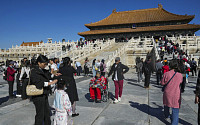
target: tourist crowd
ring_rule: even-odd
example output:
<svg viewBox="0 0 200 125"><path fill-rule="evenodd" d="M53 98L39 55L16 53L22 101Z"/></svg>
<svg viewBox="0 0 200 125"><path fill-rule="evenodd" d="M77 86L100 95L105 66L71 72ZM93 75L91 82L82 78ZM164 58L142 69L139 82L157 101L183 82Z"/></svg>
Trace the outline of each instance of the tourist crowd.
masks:
<svg viewBox="0 0 200 125"><path fill-rule="evenodd" d="M35 125L43 125L41 124L51 125L49 104L48 100L48 96L54 94L54 102L52 107L55 109L54 125L60 125L73 124L73 121L69 119L69 116L75 117L79 115L76 111L76 103L79 99L75 79L74 77L78 77L82 75L84 70L85 77L89 77L89 74L92 74L89 84L90 99L89 102L101 103L103 97L108 91L108 79L111 75L115 86L115 98L113 99L113 103L118 103L121 101L123 88L124 74L129 71L128 67L120 62L120 57L115 57L115 62L108 71L106 64L104 59L100 60L93 59L91 63L87 57L84 62L83 67L80 61L72 61L69 57L65 57L60 61L56 58L48 59L45 55L40 55L36 58L29 60L25 57L21 62L21 63L10 60L6 60L6 70L4 73L4 79L8 82L9 88L9 99L15 98L13 91L13 87L15 79L17 84L17 92L16 96L24 99L30 99L35 106L36 112L35 121ZM197 83L195 92L195 103L199 103L198 120L198 124L200 124L200 105L199 101L200 93L200 73L197 74L197 63L194 58L191 58L185 51L181 50L178 43L174 43L163 38L157 41L158 45L158 51L160 58L154 63L152 55L146 57L145 61L139 57L136 58L136 70L138 78L138 84L140 84L143 80L145 89L150 89L151 77L154 72L156 73L157 85L162 86L164 111L164 119L171 119L171 125L178 125L179 119L179 111L181 104L181 92L183 94L186 84L190 83L188 79L189 75L197 76ZM26 89L28 85L35 85L37 89L43 89L43 94L28 97ZM80 46L88 43L79 43ZM168 111L172 108L172 114Z"/></svg>
<svg viewBox="0 0 200 125"><path fill-rule="evenodd" d="M158 48L157 48L160 58L155 62L152 61L153 56L147 56L146 60L143 63L143 58L136 58L136 69L138 76L138 83L142 82L143 78L143 73L144 75L144 88L149 89L150 80L151 76L154 71L156 72L157 84L158 85L162 85L163 96L164 114L165 119L171 119L171 124L174 125L178 125L179 120L179 111L181 103L181 93L183 93L186 85L189 81L188 78L190 74L193 77L198 76L197 77L197 86L195 92L195 103L199 103L200 92L199 90L200 82L199 84L200 79L199 75L197 76L197 67L198 67L197 63L193 57L192 59L189 55L188 57L187 51L185 51L180 48L178 43L174 43L171 41L169 41L163 37L158 40L157 39ZM198 124L200 124L200 110L199 108L198 117ZM172 113L170 116L169 109L170 108L172 108Z"/></svg>

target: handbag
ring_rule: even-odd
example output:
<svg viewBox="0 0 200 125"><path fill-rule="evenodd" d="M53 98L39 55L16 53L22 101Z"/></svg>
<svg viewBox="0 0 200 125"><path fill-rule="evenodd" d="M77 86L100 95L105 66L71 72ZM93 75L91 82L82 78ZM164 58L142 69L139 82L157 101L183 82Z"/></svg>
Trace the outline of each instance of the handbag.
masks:
<svg viewBox="0 0 200 125"><path fill-rule="evenodd" d="M163 93L165 89L168 84L174 76L175 76L176 72L175 72L173 76L171 78L167 83L167 84L166 84L162 87L162 91Z"/></svg>
<svg viewBox="0 0 200 125"><path fill-rule="evenodd" d="M28 96L33 96L42 95L43 93L43 88L41 89L37 89L35 85L30 85L30 77L29 78L29 82L26 88L26 92ZM31 70L30 72L30 76L31 76Z"/></svg>
<svg viewBox="0 0 200 125"><path fill-rule="evenodd" d="M98 71L98 69L99 68L95 67L95 70Z"/></svg>

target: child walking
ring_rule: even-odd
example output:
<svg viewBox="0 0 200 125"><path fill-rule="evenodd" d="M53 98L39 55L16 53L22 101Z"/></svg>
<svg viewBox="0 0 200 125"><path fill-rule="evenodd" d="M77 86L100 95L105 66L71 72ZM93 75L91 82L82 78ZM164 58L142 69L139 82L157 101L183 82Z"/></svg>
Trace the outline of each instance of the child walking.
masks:
<svg viewBox="0 0 200 125"><path fill-rule="evenodd" d="M68 95L64 90L66 84L64 80L60 79L57 84L57 88L55 92L55 97L53 107L54 107L56 111L54 119L54 125L69 125L73 124L73 121L69 121L68 117L72 115L72 112L71 103L69 99Z"/></svg>

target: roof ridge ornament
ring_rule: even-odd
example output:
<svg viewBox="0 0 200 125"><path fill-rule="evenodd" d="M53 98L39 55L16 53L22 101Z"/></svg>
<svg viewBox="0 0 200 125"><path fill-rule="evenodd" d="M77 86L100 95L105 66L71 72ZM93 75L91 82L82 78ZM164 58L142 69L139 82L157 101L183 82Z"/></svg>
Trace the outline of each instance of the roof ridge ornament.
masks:
<svg viewBox="0 0 200 125"><path fill-rule="evenodd" d="M116 13L116 9L117 8L113 9L112 13Z"/></svg>
<svg viewBox="0 0 200 125"><path fill-rule="evenodd" d="M161 9L163 9L163 5L162 4L158 4L158 8Z"/></svg>

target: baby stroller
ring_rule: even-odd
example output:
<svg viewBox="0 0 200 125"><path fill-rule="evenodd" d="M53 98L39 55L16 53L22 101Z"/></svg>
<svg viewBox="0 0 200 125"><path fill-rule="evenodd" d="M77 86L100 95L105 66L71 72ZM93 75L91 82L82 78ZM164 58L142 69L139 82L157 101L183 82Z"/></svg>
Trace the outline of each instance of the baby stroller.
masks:
<svg viewBox="0 0 200 125"><path fill-rule="evenodd" d="M107 102L107 101L109 98L109 93L108 88L109 90L109 83L107 78L104 86L101 90L101 98L103 102Z"/></svg>

